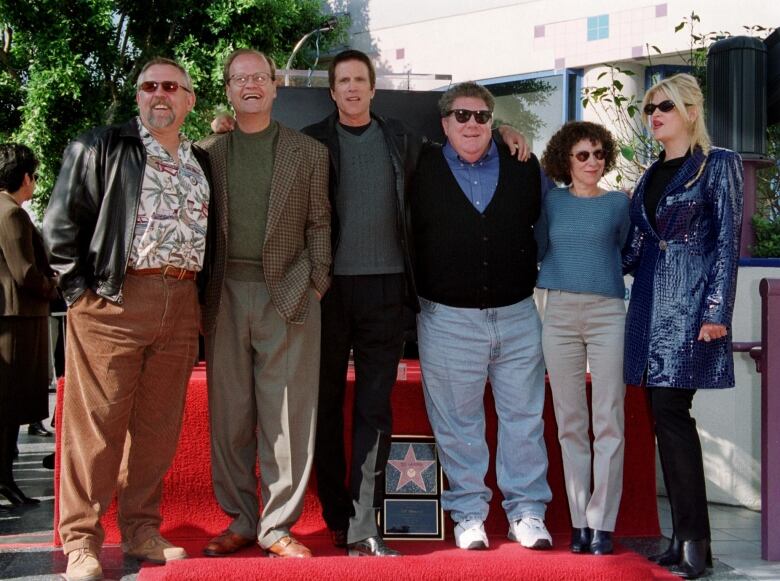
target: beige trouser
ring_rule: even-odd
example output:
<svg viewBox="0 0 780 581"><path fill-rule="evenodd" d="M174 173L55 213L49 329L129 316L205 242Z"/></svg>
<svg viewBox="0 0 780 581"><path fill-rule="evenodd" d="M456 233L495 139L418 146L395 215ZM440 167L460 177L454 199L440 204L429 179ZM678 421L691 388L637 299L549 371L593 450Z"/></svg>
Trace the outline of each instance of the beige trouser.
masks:
<svg viewBox="0 0 780 581"><path fill-rule="evenodd" d="M622 492L624 439L624 413L623 352L625 309L624 300L591 294L549 290L542 334L544 356L550 379L563 463L566 488L573 527L614 531ZM589 413L585 380L587 362L590 366L592 385L592 413ZM591 414L594 439L592 456L589 432ZM591 492L591 466L593 475L593 488Z"/></svg>
<svg viewBox="0 0 780 581"><path fill-rule="evenodd" d="M215 494L222 509L234 519L230 526L231 531L246 538L256 537L263 548L268 548L288 532L300 515L312 465L316 416L320 346L320 307L313 290L309 291L310 309L304 325L287 324L272 304L265 283L225 279L215 331L206 338L206 348L212 455L212 475ZM263 512L258 521L257 479L254 467L259 456Z"/></svg>
<svg viewBox="0 0 780 581"><path fill-rule="evenodd" d="M59 530L65 553L84 547L98 553L105 535L99 520L110 504L114 491L118 491L119 525L124 543L136 544L158 534L161 521L159 509L163 478L172 461L179 438L187 384L197 353L199 306L194 281L150 276L128 275L123 286L124 304L113 303L88 290L69 310L67 318L66 366L61 438L61 477L59 497Z"/></svg>

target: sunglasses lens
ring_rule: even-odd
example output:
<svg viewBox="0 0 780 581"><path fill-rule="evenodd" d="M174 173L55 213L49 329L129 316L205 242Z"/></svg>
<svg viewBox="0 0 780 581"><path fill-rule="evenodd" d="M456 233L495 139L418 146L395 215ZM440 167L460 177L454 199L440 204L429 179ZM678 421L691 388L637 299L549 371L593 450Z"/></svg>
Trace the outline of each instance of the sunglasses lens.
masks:
<svg viewBox="0 0 780 581"><path fill-rule="evenodd" d="M589 159L590 155L590 152L586 151L580 151L574 154L574 155L577 160L581 162L585 162Z"/></svg>
<svg viewBox="0 0 780 581"><path fill-rule="evenodd" d="M598 149L600 150L596 150L592 153L595 158L595 159L600 161L605 159L605 155L606 155L604 150Z"/></svg>
<svg viewBox="0 0 780 581"><path fill-rule="evenodd" d="M455 118L458 123L467 123L471 116L471 111L458 109L453 111Z"/></svg>
<svg viewBox="0 0 780 581"><path fill-rule="evenodd" d="M157 90L158 83L154 81L145 81L140 84L140 89L145 92L151 93Z"/></svg>
<svg viewBox="0 0 780 581"><path fill-rule="evenodd" d="M490 120L491 116L490 112L483 111L479 111L474 113L474 117L478 124L485 124Z"/></svg>
<svg viewBox="0 0 780 581"><path fill-rule="evenodd" d="M164 91L169 93L173 93L177 91L179 87L178 83L174 81L162 81L161 85Z"/></svg>
<svg viewBox="0 0 780 581"><path fill-rule="evenodd" d="M659 109L663 112L668 112L675 108L675 106L674 102L670 100L666 100L658 104L658 109Z"/></svg>

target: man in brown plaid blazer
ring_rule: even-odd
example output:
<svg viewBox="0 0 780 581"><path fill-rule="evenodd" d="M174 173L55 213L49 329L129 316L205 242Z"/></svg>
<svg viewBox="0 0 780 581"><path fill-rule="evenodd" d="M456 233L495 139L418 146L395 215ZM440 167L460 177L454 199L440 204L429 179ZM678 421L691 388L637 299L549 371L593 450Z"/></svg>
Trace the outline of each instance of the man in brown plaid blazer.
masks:
<svg viewBox="0 0 780 581"><path fill-rule="evenodd" d="M276 93L274 63L262 53L242 48L229 55L224 68L225 91L236 113L237 130L205 139L201 145L208 151L214 183L212 202L217 221L212 274L208 283L203 317L209 391L213 483L218 503L234 519L228 529L210 542L203 551L208 556L224 556L256 542L273 557L309 557L312 553L288 531L299 517L312 464L317 401L320 346L320 299L328 288L330 263L330 206L328 200L328 150L321 144L270 119ZM263 511L258 519L257 480L254 467L259 455Z"/></svg>

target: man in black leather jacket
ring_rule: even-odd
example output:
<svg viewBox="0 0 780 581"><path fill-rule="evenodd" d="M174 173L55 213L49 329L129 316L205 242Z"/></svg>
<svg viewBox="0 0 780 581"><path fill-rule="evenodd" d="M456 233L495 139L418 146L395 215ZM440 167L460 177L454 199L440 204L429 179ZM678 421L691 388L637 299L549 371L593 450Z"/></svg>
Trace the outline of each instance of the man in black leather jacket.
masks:
<svg viewBox="0 0 780 581"><path fill-rule="evenodd" d="M181 65L167 59L155 59L144 65L137 82L139 116L120 126L96 129L72 141L64 155L62 167L44 221L44 238L52 266L58 272L60 288L68 304L65 389L63 407L59 531L68 560L66 575L72 581L102 579L102 570L97 558L105 535L99 521L117 490L122 548L127 555L159 564L188 556L182 548L174 546L160 536L162 479L174 456L180 430L187 383L198 348L199 307L196 280L208 262L206 238L210 193L207 158L178 132L195 103L191 79ZM120 475L123 451L127 457Z"/></svg>

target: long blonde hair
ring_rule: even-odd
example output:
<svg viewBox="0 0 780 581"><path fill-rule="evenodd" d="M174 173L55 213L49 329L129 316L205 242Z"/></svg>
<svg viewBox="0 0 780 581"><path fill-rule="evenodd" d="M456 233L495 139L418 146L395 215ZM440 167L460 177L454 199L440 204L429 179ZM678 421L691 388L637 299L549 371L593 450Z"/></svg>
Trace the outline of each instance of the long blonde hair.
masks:
<svg viewBox="0 0 780 581"><path fill-rule="evenodd" d="M698 83L694 77L688 74L682 73L670 77L655 84L647 91L642 102L642 109L651 102L653 98L658 92L662 92L674 103L675 107L687 124L691 143L691 152L696 146L700 147L706 156L712 147L710 137L706 128L704 113L704 98ZM689 114L689 107L695 108L696 112L695 119ZM650 119L645 114L644 119L646 126L650 127Z"/></svg>

